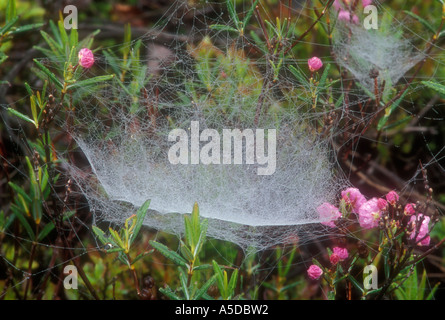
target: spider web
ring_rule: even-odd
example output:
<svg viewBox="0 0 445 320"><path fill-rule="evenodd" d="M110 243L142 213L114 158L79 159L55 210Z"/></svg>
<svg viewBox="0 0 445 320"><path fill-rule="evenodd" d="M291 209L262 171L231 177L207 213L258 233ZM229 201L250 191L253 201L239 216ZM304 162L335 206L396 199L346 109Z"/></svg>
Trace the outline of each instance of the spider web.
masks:
<svg viewBox="0 0 445 320"><path fill-rule="evenodd" d="M145 224L158 230L179 234L183 233L183 214L190 212L194 202L199 202L201 216L209 220L208 236L235 243L245 250L253 248L255 252L289 242L297 235L300 245L337 236L332 229L320 225L316 209L323 202L335 203L340 191L349 185L354 171L352 165L345 172L336 161L337 151L331 147L342 134L354 132L340 146L351 152L353 165L359 141L368 139L353 129L374 119L376 109L360 111L358 107L369 99L362 87L348 90L350 99L329 110L312 110L308 86L297 81L288 68L291 64L306 74L307 57L288 59L277 79L264 87L265 77L273 73L264 57L246 55L245 51L255 47L254 43L229 32L208 29L213 24L235 25L224 13L222 3L207 1L206 6L193 8L178 0L173 2L160 21L151 30L132 41L132 46L140 39L142 46L141 69L132 71L142 76L135 81L148 92L135 98L113 83L93 92L87 88L76 93L78 124L71 133L88 162L87 168L64 164L87 200L96 224L103 222L122 224L146 199L151 199L151 206ZM271 177L256 175L257 165L171 165L166 155L171 145L166 138L172 128L181 128L190 133L191 121L198 121L201 129L277 129L277 169ZM320 56L326 64L336 62L351 74L339 88L332 86L330 93L338 97L345 92L344 84L355 79L370 91L374 88L368 77L369 69L351 59L349 63L341 59L343 55L360 54L368 46L386 53L390 52L397 63L384 65L394 87L408 83L405 73L424 57L421 50L411 48L410 41L425 44L429 39L411 27L412 20L393 18L397 32L403 34L401 43L375 34L367 38L368 33L358 26L339 26L334 35L334 49L337 61L331 56ZM427 151L423 166L443 175L443 148L433 148L429 143L430 132L423 130L424 125L444 120L436 102L415 119L408 128L418 131ZM409 115L419 114L411 96L424 88L416 79L410 86L411 93L403 98L400 108ZM321 135L317 120L335 114L340 118L352 118L356 123L346 121L346 125L337 125ZM422 180L420 170L416 168L407 179L399 182L400 189L408 198L417 190L416 183ZM206 51L214 57L207 59L215 67L208 79L203 78L199 66L199 54ZM102 52L96 52L98 74L114 72L113 67ZM436 72L443 68L442 48L435 46L436 53L427 56L437 65ZM312 8L311 3L299 3L295 19L308 18L306 6ZM263 96L262 112L258 123L254 122L259 95ZM250 8L250 4L245 2L235 8L242 17ZM301 41L325 52L328 45ZM301 267L311 263L311 256L296 264ZM185 32L184 22L192 19L192 29ZM104 48L119 54L119 45ZM149 107L158 112L152 117L146 114ZM388 13L383 5L377 4L380 11ZM89 249L85 248L81 255L89 254ZM269 265L264 268L271 271L275 266ZM242 75L234 82L236 72ZM393 133L388 129L384 134L389 136ZM96 71L90 71L88 76L94 76ZM412 64L406 63L407 54ZM367 54L359 59L371 58ZM385 62L388 57L378 57Z"/></svg>

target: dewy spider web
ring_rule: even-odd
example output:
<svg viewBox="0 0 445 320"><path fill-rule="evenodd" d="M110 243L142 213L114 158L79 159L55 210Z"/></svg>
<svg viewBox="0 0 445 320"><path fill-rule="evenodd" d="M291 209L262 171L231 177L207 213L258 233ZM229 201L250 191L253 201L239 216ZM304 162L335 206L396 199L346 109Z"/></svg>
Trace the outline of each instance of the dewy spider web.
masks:
<svg viewBox="0 0 445 320"><path fill-rule="evenodd" d="M225 32L209 32L208 25L220 22L219 18L206 18L212 14L196 15L193 30L189 33L202 41L186 45L180 39L160 45L157 38L150 33L140 38L148 53L146 74L136 80L146 93L135 102L136 97L128 95L114 83L84 100L86 110L77 114L83 118L73 135L91 165L93 175L76 174L76 169L72 172L97 219L121 223L147 199L151 200L150 209L145 224L156 229L180 234L183 230L182 214L190 212L194 202L199 203L201 216L210 220L208 234L212 237L233 242L244 248L253 247L259 250L284 242L303 230L317 230L320 220L315 208L324 202L333 202L346 183L335 169L334 155L329 148L329 141L342 131L334 127L328 136L321 138L312 126L323 114L311 110L311 101L298 99L297 95L310 89L283 75L269 85L265 85L264 69L268 72L265 60L249 60L241 51L249 45L242 39L234 39ZM258 165L194 164L171 164L168 159L168 152L173 143L168 140L168 133L175 128L182 128L191 136L191 121L197 121L201 131L208 128L217 130L221 134L223 129L277 129L277 161L275 173L268 176L257 175ZM340 21L334 48L340 65L349 70L363 86L372 92L372 84L367 82L369 70L364 70L367 61L379 68L383 77L395 84L422 56L409 56L410 63L400 59L398 64L378 64L388 57L365 54L356 59L343 59L346 53L355 58L367 45L386 54L406 56L408 45L363 29L359 26L341 26ZM177 19L183 7L172 7L163 20ZM261 98L264 103L259 123L254 122L257 105ZM346 35L345 29L352 30L352 36L345 42L341 32ZM362 92L356 92L357 101L368 99ZM201 59L214 66L206 70ZM151 107L157 115L148 116Z"/></svg>

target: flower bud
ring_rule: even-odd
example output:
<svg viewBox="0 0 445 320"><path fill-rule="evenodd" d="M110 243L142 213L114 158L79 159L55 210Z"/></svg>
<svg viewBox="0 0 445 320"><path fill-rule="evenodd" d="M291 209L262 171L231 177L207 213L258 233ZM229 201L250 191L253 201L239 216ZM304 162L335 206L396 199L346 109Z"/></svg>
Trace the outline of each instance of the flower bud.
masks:
<svg viewBox="0 0 445 320"><path fill-rule="evenodd" d="M308 60L308 65L311 72L314 72L319 70L323 65L322 60L317 57L312 57L312 58Z"/></svg>
<svg viewBox="0 0 445 320"><path fill-rule="evenodd" d="M317 280L322 276L323 272L321 268L319 266L315 265L311 265L308 269L307 271L309 278L313 280Z"/></svg>
<svg viewBox="0 0 445 320"><path fill-rule="evenodd" d="M79 65L80 65L84 68L89 68L93 66L94 62L94 57L93 53L90 49L86 48L84 48L80 50L78 54L79 61Z"/></svg>
<svg viewBox="0 0 445 320"><path fill-rule="evenodd" d="M396 205L395 204L399 199L399 195L394 191L390 191L386 196L387 201L392 205Z"/></svg>

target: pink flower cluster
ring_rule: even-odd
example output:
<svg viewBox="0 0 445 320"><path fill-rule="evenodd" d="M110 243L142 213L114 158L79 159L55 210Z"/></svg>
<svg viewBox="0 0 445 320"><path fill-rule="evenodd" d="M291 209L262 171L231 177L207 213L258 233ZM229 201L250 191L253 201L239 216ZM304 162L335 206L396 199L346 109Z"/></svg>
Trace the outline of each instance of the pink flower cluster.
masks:
<svg viewBox="0 0 445 320"><path fill-rule="evenodd" d="M359 19L357 15L355 14L351 15L350 9L354 1L352 0L335 0L333 4L334 8L338 11L339 11L338 19L343 21L350 22L357 24L359 23ZM363 7L365 7L371 4L373 0L362 0L361 2Z"/></svg>
<svg viewBox="0 0 445 320"><path fill-rule="evenodd" d="M346 260L349 256L349 253L347 249L346 248L336 247L334 249L333 247L333 252L330 257L330 262L334 265L341 261L342 261Z"/></svg>
<svg viewBox="0 0 445 320"><path fill-rule="evenodd" d="M383 213L391 207L396 207L399 200L399 195L394 190L385 195L385 199L374 197L368 200L365 198L357 188L348 188L341 192L342 199L349 211L358 215L358 220L361 227L365 229L370 229L378 227ZM416 205L413 203L407 203L404 208L404 216L411 217L408 224L410 235L410 239L415 239L417 245L422 246L429 245L430 241L429 235L428 237L430 217L426 216L421 213L416 214ZM338 208L328 203L324 203L317 208L321 223L332 228L336 227L335 221L342 217L342 214ZM342 248L336 247L330 258L332 264L336 264L339 261L344 260L339 253Z"/></svg>

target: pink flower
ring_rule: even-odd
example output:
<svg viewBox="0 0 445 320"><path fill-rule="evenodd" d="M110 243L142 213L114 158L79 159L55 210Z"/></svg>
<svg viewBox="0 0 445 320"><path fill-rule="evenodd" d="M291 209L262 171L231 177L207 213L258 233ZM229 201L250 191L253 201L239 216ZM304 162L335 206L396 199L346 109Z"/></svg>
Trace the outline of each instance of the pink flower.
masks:
<svg viewBox="0 0 445 320"><path fill-rule="evenodd" d="M372 4L373 0L362 0L362 6L365 7L371 4Z"/></svg>
<svg viewBox="0 0 445 320"><path fill-rule="evenodd" d="M79 65L80 65L85 68L91 68L94 63L94 57L93 53L90 49L86 48L84 48L80 50L78 54L79 61Z"/></svg>
<svg viewBox="0 0 445 320"><path fill-rule="evenodd" d="M411 216L409 223L412 229L410 236L410 239L413 239L416 235L417 233L416 241L419 246L422 246L429 245L430 241L430 237L428 236L429 228L430 217L420 213L416 216ZM419 224L421 220L422 221L420 226L418 229L418 222Z"/></svg>
<svg viewBox="0 0 445 320"><path fill-rule="evenodd" d="M314 72L319 70L323 65L322 60L315 56L308 60L308 65L311 72Z"/></svg>
<svg viewBox="0 0 445 320"><path fill-rule="evenodd" d="M357 188L347 188L347 189L341 192L342 198L345 200L346 204L351 206L352 210L352 212L357 213L358 213L358 210L362 204L366 202L365 198Z"/></svg>
<svg viewBox="0 0 445 320"><path fill-rule="evenodd" d="M333 254L336 254L339 258L341 261L345 260L349 257L349 253L347 249L346 248L336 247L334 248L333 249Z"/></svg>
<svg viewBox="0 0 445 320"><path fill-rule="evenodd" d="M359 209L359 222L360 226L366 229L370 229L378 226L381 215L381 210L379 206L379 202L377 198L372 198L363 204Z"/></svg>
<svg viewBox="0 0 445 320"><path fill-rule="evenodd" d="M321 221L321 223L325 225L333 228L336 227L334 221L341 217L342 215L339 210L339 209L332 205L328 203L324 203L318 207L317 208Z"/></svg>
<svg viewBox="0 0 445 320"><path fill-rule="evenodd" d="M345 10L340 10L338 17L338 19L343 21L350 22L351 22L351 16L349 11ZM352 22L355 24L359 24L359 19L357 15L353 14L352 18Z"/></svg>
<svg viewBox="0 0 445 320"><path fill-rule="evenodd" d="M335 0L333 4L333 5L337 11L343 10L346 9L345 4L346 2L346 6L349 6L351 1L352 0Z"/></svg>
<svg viewBox="0 0 445 320"><path fill-rule="evenodd" d="M396 203L399 199L399 195L394 191L390 191L386 196L387 201L392 205L395 205Z"/></svg>
<svg viewBox="0 0 445 320"><path fill-rule="evenodd" d="M378 208L381 210L382 210L386 209L387 205L387 201L381 198L379 198L377 204Z"/></svg>
<svg viewBox="0 0 445 320"><path fill-rule="evenodd" d="M413 203L410 203L406 204L406 205L404 209L404 214L408 216L410 216L414 214L415 214L415 204Z"/></svg>
<svg viewBox="0 0 445 320"><path fill-rule="evenodd" d="M312 265L308 268L307 272L310 279L314 280L318 280L321 276L323 273L322 269L316 265Z"/></svg>
<svg viewBox="0 0 445 320"><path fill-rule="evenodd" d="M340 258L337 254L333 253L332 253L330 257L330 261L332 265L336 265L341 259Z"/></svg>

